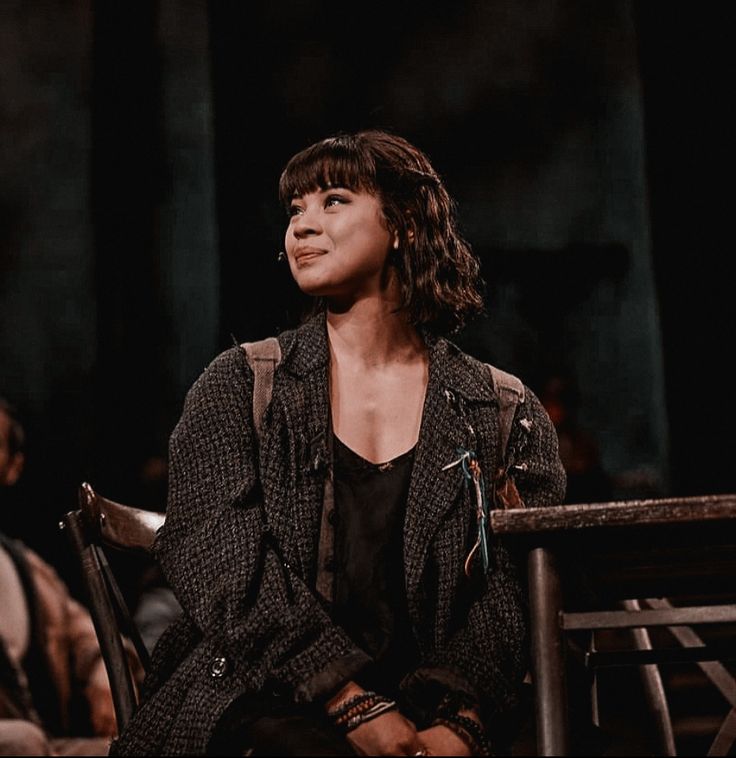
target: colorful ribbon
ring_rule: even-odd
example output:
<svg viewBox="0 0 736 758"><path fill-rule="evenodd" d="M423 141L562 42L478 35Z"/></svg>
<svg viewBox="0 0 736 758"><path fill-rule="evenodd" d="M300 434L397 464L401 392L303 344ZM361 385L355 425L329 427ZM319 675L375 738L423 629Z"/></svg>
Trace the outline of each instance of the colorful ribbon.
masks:
<svg viewBox="0 0 736 758"><path fill-rule="evenodd" d="M476 541L465 561L464 569L467 576L470 576L470 567L474 554L480 549L484 573L488 574L490 563L490 555L488 541L488 506L485 491L485 486L482 471L475 452L462 448L457 448L459 458L442 468L447 470L457 465L461 465L465 480L465 487L471 487L475 498L478 533Z"/></svg>

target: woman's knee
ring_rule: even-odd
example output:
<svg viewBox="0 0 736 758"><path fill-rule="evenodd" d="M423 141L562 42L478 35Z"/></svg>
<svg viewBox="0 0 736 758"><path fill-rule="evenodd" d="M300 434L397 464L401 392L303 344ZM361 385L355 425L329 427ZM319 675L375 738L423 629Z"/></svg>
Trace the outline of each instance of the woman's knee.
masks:
<svg viewBox="0 0 736 758"><path fill-rule="evenodd" d="M43 730L33 723L29 721L17 719L0 719L0 755L9 756L46 756L51 754L49 742Z"/></svg>

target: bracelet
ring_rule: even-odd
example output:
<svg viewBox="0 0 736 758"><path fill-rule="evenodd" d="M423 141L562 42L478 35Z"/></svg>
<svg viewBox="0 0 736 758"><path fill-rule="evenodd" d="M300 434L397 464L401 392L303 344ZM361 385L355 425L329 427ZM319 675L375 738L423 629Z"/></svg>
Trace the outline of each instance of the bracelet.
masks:
<svg viewBox="0 0 736 758"><path fill-rule="evenodd" d="M350 719L344 724L339 725L344 733L346 734L353 730L362 724L388 712L394 711L398 708L397 703L388 699L386 699L378 702L366 711L358 713Z"/></svg>
<svg viewBox="0 0 736 758"><path fill-rule="evenodd" d="M487 756L491 755L484 729L480 724L473 719L456 714L436 718L431 725L439 725L447 727L463 740L470 750L473 755Z"/></svg>
<svg viewBox="0 0 736 758"><path fill-rule="evenodd" d="M334 720L343 716L353 708L368 700L378 697L376 692L366 691L355 695L342 702L339 706L330 711L327 712L327 716Z"/></svg>
<svg viewBox="0 0 736 758"><path fill-rule="evenodd" d="M354 729L361 724L397 708L396 702L386 697L371 691L367 691L354 696L345 701L338 707L328 712L327 715L335 727L345 734Z"/></svg>
<svg viewBox="0 0 736 758"><path fill-rule="evenodd" d="M362 701L343 714L333 719L333 724L340 729L344 729L348 723L358 723L354 721L370 711L381 702L376 696Z"/></svg>

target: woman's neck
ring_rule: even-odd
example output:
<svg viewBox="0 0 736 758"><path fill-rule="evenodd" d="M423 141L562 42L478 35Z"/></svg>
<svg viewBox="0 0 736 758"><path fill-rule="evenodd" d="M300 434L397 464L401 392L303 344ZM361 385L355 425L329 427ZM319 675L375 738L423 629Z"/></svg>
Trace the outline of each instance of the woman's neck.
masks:
<svg viewBox="0 0 736 758"><path fill-rule="evenodd" d="M424 343L417 329L409 323L405 311L396 311L396 305L382 301L367 300L356 303L349 309L341 312L328 309L326 320L331 353L363 364L367 367L374 368L390 364L410 362L425 354L426 350Z"/></svg>

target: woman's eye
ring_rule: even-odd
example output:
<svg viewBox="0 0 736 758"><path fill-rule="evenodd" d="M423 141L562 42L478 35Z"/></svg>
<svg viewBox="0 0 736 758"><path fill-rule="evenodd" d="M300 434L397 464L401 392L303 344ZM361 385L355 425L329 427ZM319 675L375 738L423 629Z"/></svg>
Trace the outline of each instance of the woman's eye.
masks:
<svg viewBox="0 0 736 758"><path fill-rule="evenodd" d="M346 198L340 195L331 195L326 198L325 205L327 207L329 207L347 203L348 202Z"/></svg>
<svg viewBox="0 0 736 758"><path fill-rule="evenodd" d="M302 210L299 206L293 205L289 208L287 216L292 217L302 212Z"/></svg>

